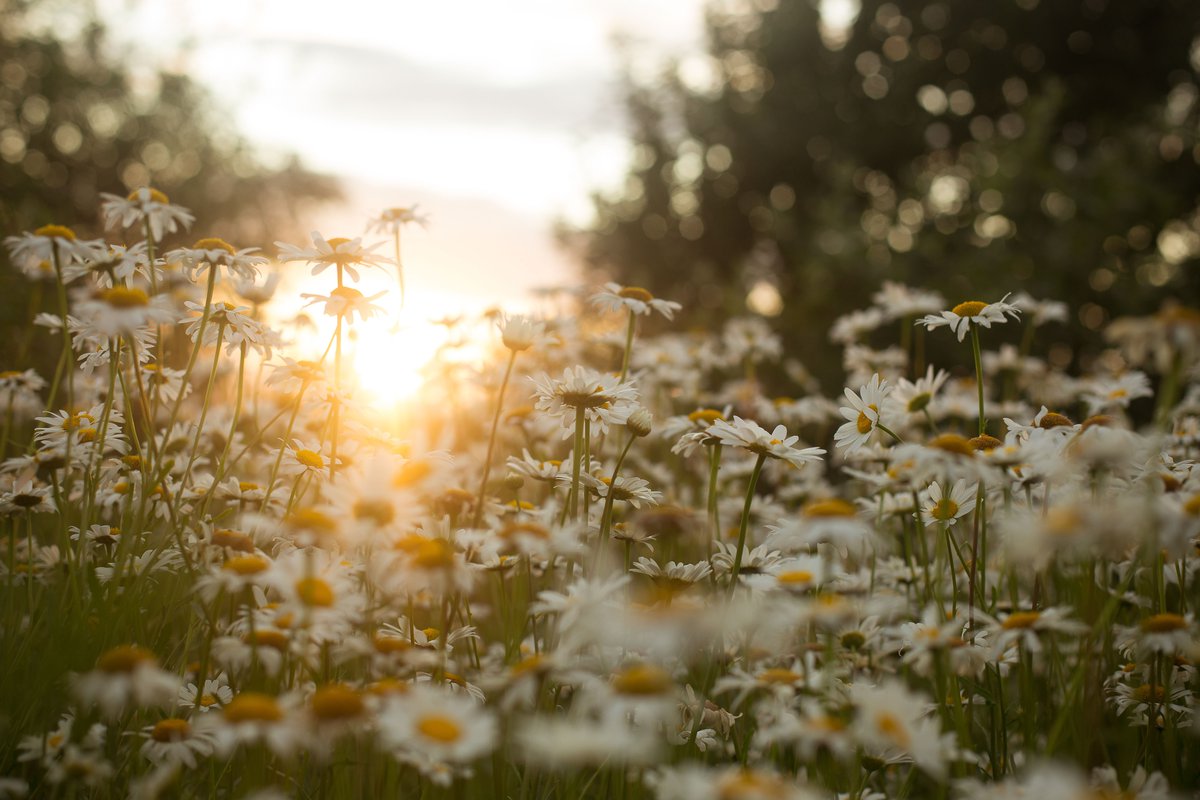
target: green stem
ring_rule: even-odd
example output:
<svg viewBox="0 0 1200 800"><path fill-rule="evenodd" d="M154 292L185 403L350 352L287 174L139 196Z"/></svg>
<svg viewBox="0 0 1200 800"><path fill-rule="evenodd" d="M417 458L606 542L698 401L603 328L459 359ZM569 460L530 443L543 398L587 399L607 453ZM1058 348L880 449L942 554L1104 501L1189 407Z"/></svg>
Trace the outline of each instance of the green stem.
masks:
<svg viewBox="0 0 1200 800"><path fill-rule="evenodd" d="M472 527L477 529L481 523L487 483L490 473L499 420L507 387L515 362L517 351L513 350L510 355L498 395L490 433L487 451Z"/></svg>
<svg viewBox="0 0 1200 800"><path fill-rule="evenodd" d="M978 401L978 436L985 435L987 425L985 417L984 398L984 387L980 344L977 326L969 322L977 385Z"/></svg>
<svg viewBox="0 0 1200 800"><path fill-rule="evenodd" d="M764 464L767 457L766 453L759 453L751 475L745 498L739 529L738 541L731 573L731 578L727 590L727 597L732 597L739 577L749 522L751 507L759 478Z"/></svg>
<svg viewBox="0 0 1200 800"><path fill-rule="evenodd" d="M628 315L628 322L622 367L619 380L623 383L627 377L630 360L632 345L635 331L636 319L634 312L630 309Z"/></svg>

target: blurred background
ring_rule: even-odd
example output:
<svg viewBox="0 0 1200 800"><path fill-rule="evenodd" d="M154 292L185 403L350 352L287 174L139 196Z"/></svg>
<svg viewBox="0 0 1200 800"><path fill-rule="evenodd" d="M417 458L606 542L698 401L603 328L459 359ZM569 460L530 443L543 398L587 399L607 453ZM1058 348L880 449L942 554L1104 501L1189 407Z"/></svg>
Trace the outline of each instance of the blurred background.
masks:
<svg viewBox="0 0 1200 800"><path fill-rule="evenodd" d="M685 304L682 326L705 326L745 312L766 316L829 391L840 379L840 354L827 340L833 319L868 300L885 279L938 289L950 300L995 300L1011 290L1070 302L1072 317L1049 356L1061 366L1089 357L1088 343L1113 315L1152 312L1175 300L1194 305L1200 296L1200 144L1197 139L1200 5L1188 0L738 0L531 0L418 4L344 0L335 6L302 0L0 0L0 233L8 235L53 221L98 236L98 195L153 184L197 214L194 232L270 249L277 238L302 243L309 229L354 237L383 207L419 204L432 223L404 236L411 315L427 318L499 306L532 308L531 288L614 278ZM0 275L5 325L24 324L26 287L6 262Z"/></svg>

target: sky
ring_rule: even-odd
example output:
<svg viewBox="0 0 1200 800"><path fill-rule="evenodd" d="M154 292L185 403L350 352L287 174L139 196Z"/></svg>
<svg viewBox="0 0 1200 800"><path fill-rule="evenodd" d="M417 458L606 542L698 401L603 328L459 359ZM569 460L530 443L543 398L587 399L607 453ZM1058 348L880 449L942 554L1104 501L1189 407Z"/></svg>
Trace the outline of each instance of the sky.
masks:
<svg viewBox="0 0 1200 800"><path fill-rule="evenodd" d="M449 295L470 311L495 303L524 306L529 288L573 281L578 267L552 240L555 221L585 222L590 214L589 192L619 183L629 159L619 87L620 60L613 37L631 38L640 59L656 60L702 52L702 0L539 0L432 2L399 0L159 0L101 0L100 10L130 43L152 43L153 58L210 86L240 132L268 153L297 152L309 168L344 179L348 203L322 211L311 223L326 235L355 235L384 207L416 204L431 217L428 228L405 237L405 261L410 265L412 297L427 295L437 314L452 312L443 302Z"/></svg>
<svg viewBox="0 0 1200 800"><path fill-rule="evenodd" d="M631 155L620 87L623 57L641 74L674 60L694 64L704 60L703 0L338 0L91 0L132 59L188 74L209 87L237 130L270 158L295 152L310 169L342 179L347 199L304 220L327 237L361 235L368 220L388 207L417 205L430 224L405 231L403 245L408 303L399 314L394 278L377 272L359 287L368 295L386 290L391 319L366 324L357 340L361 364L390 363L391 370L358 369L362 383L382 397L402 394L420 383L420 372L446 334L430 320L500 308L510 312L535 309L534 288L579 283L579 264L553 241L555 223L585 224L590 217L590 194L621 185ZM296 279L279 291L287 298L280 319L301 307L300 293L328 293L327 273L320 279ZM328 318L309 344L319 353L333 323ZM823 0L824 6L851 8L854 0ZM378 251L391 256L390 242Z"/></svg>

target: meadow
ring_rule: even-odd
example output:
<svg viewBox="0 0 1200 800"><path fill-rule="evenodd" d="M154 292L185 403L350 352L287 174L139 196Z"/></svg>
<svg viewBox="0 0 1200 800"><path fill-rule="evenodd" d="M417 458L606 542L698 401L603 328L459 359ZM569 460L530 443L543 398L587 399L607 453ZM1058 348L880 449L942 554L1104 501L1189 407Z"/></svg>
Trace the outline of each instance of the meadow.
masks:
<svg viewBox="0 0 1200 800"><path fill-rule="evenodd" d="M561 314L489 314L476 359L453 358L452 336L400 413L365 402L356 375L394 365L355 363L354 334L364 319L397 314L393 299L356 289L364 270L398 271L402 228L419 220L410 208L382 212L364 236L281 243L268 255L191 232L192 214L146 187L100 208L112 241L83 239L61 224L7 238L8 257L38 291L21 352L55 354L58 368L43 376L24 363L0 365L3 459L0 469L0 797L171 797L656 798L660 800L765 800L811 798L1161 798L1186 796L1200 785L1196 612L1200 490L1200 311L1176 303L1110 322L1085 370L1046 355L1072 309L1054 297L953 298L888 282L867 309L844 309L827 345L843 352L847 388L827 396L762 317L745 316L701 332L673 328L678 305L638 287L613 284L562 291L546 302ZM272 313L281 271L312 271L327 288L304 298L323 323L321 347L301 353ZM952 363L923 363L934 338L955 348ZM788 376L789 396L767 395L765 375ZM419 315L421 298L408 296L402 315Z"/></svg>

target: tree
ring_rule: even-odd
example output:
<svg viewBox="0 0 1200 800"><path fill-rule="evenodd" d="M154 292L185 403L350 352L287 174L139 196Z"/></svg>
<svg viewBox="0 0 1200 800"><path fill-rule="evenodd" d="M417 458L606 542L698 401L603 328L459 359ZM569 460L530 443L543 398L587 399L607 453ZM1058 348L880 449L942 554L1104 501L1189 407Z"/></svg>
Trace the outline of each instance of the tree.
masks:
<svg viewBox="0 0 1200 800"><path fill-rule="evenodd" d="M707 15L709 79L697 80L695 64L672 65L658 86L629 85L627 104L637 156L620 193L596 196L594 225L561 233L592 270L684 302L694 322L744 312L747 291L760 281L775 286L784 301L779 323L791 347L826 380L838 373L826 333L837 314L865 304L885 278L936 288L952 299L994 300L1014 290L1072 301L1079 315L1067 337L1076 343L1113 314L1152 311L1166 296L1200 296L1195 260L1200 255L1197 78L1192 54L1200 24L1200 7L1182 0L1147 0L1137 2L1009 0L988 4L921 0L903 4L863 0L856 21L839 36L823 28L820 12L809 0L761 0L710 7Z"/></svg>

